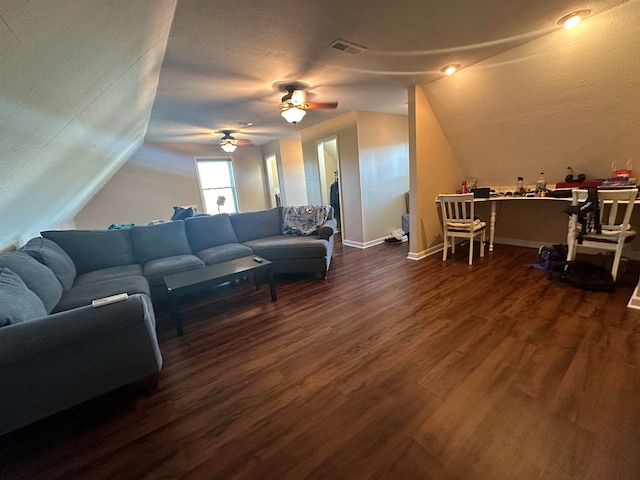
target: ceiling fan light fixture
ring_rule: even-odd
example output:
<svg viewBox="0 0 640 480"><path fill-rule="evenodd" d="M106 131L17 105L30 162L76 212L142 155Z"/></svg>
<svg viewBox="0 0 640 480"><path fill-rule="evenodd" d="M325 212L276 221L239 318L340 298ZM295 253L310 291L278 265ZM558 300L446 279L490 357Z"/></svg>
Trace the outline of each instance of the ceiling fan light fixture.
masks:
<svg viewBox="0 0 640 480"><path fill-rule="evenodd" d="M446 74L447 75L451 75L461 68L459 64L449 64L444 66L441 70L441 72Z"/></svg>
<svg viewBox="0 0 640 480"><path fill-rule="evenodd" d="M563 25L566 28L572 28L576 26L582 19L586 17L590 14L590 10L581 10L570 13L561 18L558 22L559 25Z"/></svg>
<svg viewBox="0 0 640 480"><path fill-rule="evenodd" d="M286 121L290 123L297 123L303 119L306 114L305 110L294 105L292 105L283 108L281 114Z"/></svg>
<svg viewBox="0 0 640 480"><path fill-rule="evenodd" d="M232 138L228 138L228 139L223 138L220 143L221 148L227 153L231 153L235 151L237 147L237 142L236 140Z"/></svg>
<svg viewBox="0 0 640 480"><path fill-rule="evenodd" d="M221 143L221 147L225 152L230 153L234 152L236 150L237 146L230 142L224 142L226 143Z"/></svg>
<svg viewBox="0 0 640 480"><path fill-rule="evenodd" d="M220 141L220 145L223 150L228 153L231 153L235 151L238 145L238 141L232 136L231 137L232 130L223 130L219 133L224 133L224 135Z"/></svg>

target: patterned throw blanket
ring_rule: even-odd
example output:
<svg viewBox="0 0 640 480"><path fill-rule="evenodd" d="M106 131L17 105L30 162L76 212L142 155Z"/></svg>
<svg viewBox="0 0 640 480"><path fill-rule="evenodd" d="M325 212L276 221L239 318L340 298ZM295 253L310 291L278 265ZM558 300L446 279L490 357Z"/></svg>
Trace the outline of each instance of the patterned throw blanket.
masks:
<svg viewBox="0 0 640 480"><path fill-rule="evenodd" d="M326 205L315 205L313 206L295 206L283 207L283 212L282 233L286 235L311 235L317 233L321 225L325 223L328 218L330 206Z"/></svg>

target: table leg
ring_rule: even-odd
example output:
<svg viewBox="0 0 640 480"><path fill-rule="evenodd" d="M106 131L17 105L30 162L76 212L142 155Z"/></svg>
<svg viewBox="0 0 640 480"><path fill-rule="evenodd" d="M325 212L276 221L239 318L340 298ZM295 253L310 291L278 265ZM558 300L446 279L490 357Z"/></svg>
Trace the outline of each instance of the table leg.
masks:
<svg viewBox="0 0 640 480"><path fill-rule="evenodd" d="M275 283L274 274L273 270L271 266L268 266L268 274L269 282L271 297L272 302L274 302L277 300Z"/></svg>
<svg viewBox="0 0 640 480"><path fill-rule="evenodd" d="M183 332L182 321L179 312L178 305L177 296L174 292L172 295L172 289L166 289L169 296L170 307L172 316L174 320L178 336L183 336Z"/></svg>
<svg viewBox="0 0 640 480"><path fill-rule="evenodd" d="M496 221L496 201L491 201L490 225L489 244L489 251L492 252L494 248L495 225Z"/></svg>

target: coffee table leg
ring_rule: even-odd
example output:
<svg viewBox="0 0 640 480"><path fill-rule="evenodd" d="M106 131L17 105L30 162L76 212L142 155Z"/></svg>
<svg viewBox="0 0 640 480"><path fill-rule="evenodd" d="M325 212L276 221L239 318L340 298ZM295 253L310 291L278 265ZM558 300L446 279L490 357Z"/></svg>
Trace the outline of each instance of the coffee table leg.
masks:
<svg viewBox="0 0 640 480"><path fill-rule="evenodd" d="M273 270L271 266L268 266L267 270L268 270L269 283L272 303L273 302L277 300L275 283Z"/></svg>
<svg viewBox="0 0 640 480"><path fill-rule="evenodd" d="M174 292L172 295L172 289L167 289L167 293L169 294L170 307L172 316L174 320L178 336L182 336L183 334L182 321L179 314L177 296Z"/></svg>

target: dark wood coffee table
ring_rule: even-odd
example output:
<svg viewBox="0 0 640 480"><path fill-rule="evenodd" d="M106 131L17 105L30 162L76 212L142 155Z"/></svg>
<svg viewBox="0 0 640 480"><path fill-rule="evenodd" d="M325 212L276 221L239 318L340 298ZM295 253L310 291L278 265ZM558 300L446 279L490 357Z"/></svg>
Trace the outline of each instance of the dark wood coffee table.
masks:
<svg viewBox="0 0 640 480"><path fill-rule="evenodd" d="M178 335L183 335L182 321L178 310L178 298L182 295L209 287L216 286L229 281L254 275L255 289L259 289L258 273L262 270L266 270L268 277L272 302L277 300L272 263L265 259L255 256L249 256L201 268L163 276L170 302L172 316L174 319Z"/></svg>

